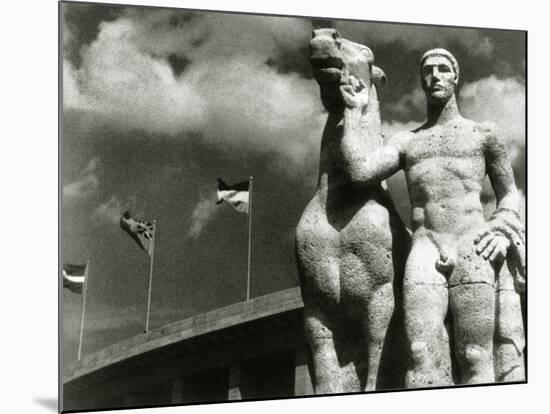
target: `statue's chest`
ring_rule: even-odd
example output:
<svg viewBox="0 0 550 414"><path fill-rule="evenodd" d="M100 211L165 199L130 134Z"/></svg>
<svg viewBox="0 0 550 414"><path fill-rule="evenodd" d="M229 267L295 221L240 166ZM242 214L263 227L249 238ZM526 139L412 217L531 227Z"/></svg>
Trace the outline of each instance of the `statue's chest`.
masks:
<svg viewBox="0 0 550 414"><path fill-rule="evenodd" d="M433 131L420 133L412 140L408 144L405 150L405 156L406 166L410 168L420 163L427 161L438 159L448 160L450 163L456 160L473 159L482 159L483 155L481 147L481 135L474 130L467 130L455 128L446 129L440 128L434 128Z"/></svg>

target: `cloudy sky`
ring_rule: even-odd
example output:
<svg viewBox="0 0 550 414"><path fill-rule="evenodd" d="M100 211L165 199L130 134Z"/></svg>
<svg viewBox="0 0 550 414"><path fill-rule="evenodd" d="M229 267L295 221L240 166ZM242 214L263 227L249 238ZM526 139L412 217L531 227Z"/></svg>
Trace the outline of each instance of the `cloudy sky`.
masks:
<svg viewBox="0 0 550 414"><path fill-rule="evenodd" d="M326 116L308 61L308 45L312 28L335 27L348 39L368 45L389 81L380 92L382 118L386 136L420 125L426 113L418 75L418 61L423 52L432 47L445 47L456 56L461 67L459 102L462 114L474 120L496 122L508 144L519 189L525 194L525 36L523 32L295 18L67 3L62 5L63 45L63 137L62 141L63 193L63 261L75 264L91 261L84 349L85 354L144 331L149 264L148 258L118 226L118 219L127 207L137 219L158 221L152 301L151 328L245 299L246 291L247 217L224 205L215 205L217 176L230 183L254 177L252 240L252 297L295 286L298 282L293 249L294 229L307 202L315 192L320 137ZM81 296L64 289L63 298L65 363L76 359ZM408 204L403 179L399 174L388 182L403 219L408 222ZM488 185L482 198L490 207L494 200Z"/></svg>

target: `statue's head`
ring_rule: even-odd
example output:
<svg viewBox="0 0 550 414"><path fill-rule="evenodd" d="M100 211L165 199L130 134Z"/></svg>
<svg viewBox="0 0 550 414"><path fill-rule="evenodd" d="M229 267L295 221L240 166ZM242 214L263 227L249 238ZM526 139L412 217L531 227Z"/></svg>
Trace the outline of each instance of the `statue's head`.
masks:
<svg viewBox="0 0 550 414"><path fill-rule="evenodd" d="M444 49L436 48L428 51L423 55L420 61L420 71L422 87L426 95L428 102L439 103L447 102L455 93L459 78L459 66L457 60L451 53Z"/></svg>
<svg viewBox="0 0 550 414"><path fill-rule="evenodd" d="M377 86L383 86L386 79L384 72L379 68L373 65L374 55L368 47L342 38L336 29L326 28L313 31L310 47L311 52L310 60L315 78L320 86L322 103L328 111L332 111L344 107L339 88L343 70L347 69L352 76L363 81L369 88L373 83Z"/></svg>

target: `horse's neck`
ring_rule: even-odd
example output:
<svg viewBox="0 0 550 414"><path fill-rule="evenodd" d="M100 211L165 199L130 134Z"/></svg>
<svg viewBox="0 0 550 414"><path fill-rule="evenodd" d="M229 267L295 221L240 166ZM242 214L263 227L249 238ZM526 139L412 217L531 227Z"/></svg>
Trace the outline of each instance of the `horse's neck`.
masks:
<svg viewBox="0 0 550 414"><path fill-rule="evenodd" d="M374 149L378 148L382 145L381 132L381 123L379 101L376 88L373 83L370 89L370 94L369 103L366 112L362 117L363 133L369 147L372 145Z"/></svg>
<svg viewBox="0 0 550 414"><path fill-rule="evenodd" d="M321 145L321 151L320 174L327 173L329 174L338 171L340 152L340 145L343 140L352 138L343 136L344 127L346 119L342 112L329 113L323 134ZM379 104L376 89L373 84L371 87L369 102L366 110L361 117L360 145L361 151L372 152L382 146L381 127Z"/></svg>

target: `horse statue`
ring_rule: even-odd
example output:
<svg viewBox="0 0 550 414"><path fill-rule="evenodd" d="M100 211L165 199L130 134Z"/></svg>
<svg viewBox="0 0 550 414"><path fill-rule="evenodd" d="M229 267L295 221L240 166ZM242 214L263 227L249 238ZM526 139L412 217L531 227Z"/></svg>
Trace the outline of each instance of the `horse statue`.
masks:
<svg viewBox="0 0 550 414"><path fill-rule="evenodd" d="M410 234L401 220L383 182L364 188L353 187L341 151L342 145L348 145L345 132L346 112L341 88L351 84L356 88L369 88L369 101L361 116L361 135L364 139L356 151L372 151L382 145L381 125L377 89L385 83L384 71L373 65L374 55L368 47L342 38L335 29L315 29L310 43L311 53L310 60L315 78L320 87L321 100L329 115L322 135L320 157L320 168L316 192L303 213L296 230L296 254L304 307L304 322L305 334L312 356L312 377L315 394L369 391L403 386L406 363L406 352L399 342L403 336L402 326L401 291L405 262L410 246Z"/></svg>

